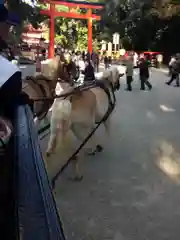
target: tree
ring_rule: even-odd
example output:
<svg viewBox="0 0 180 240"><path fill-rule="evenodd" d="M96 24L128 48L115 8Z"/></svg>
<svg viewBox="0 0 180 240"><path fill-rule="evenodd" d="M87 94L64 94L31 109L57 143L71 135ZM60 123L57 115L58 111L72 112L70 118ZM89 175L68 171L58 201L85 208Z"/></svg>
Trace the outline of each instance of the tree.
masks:
<svg viewBox="0 0 180 240"><path fill-rule="evenodd" d="M31 23L34 27L37 27L39 23L43 21L44 19L45 18L41 15L40 14L40 10L39 6L35 5L33 7L33 0L30 1L32 1L32 5L26 3L22 0L6 0L6 4L7 4L9 10L14 12L18 15L19 15L22 25L24 21Z"/></svg>
<svg viewBox="0 0 180 240"><path fill-rule="evenodd" d="M21 34L24 30L24 26L28 24L32 24L36 29L39 25L39 23L41 23L45 18L44 16L40 15L40 10L39 6L33 5L30 5L21 0L6 0L5 3L8 8L8 10L14 12L19 16L20 20L20 25L19 25L13 30L12 35L15 41L20 41L20 38ZM32 4L33 4L34 1L32 0Z"/></svg>
<svg viewBox="0 0 180 240"><path fill-rule="evenodd" d="M180 8L178 4L180 1L176 0L133 0L125 1L127 0L115 1L111 2L107 0L106 7L103 14L104 30L103 30L110 39L112 37L112 33L116 32L120 33L121 38L125 47L129 49L133 49L141 51L150 49L157 51L161 51L167 55L171 54L171 53L180 51L179 41L180 39L179 28L180 30Z"/></svg>

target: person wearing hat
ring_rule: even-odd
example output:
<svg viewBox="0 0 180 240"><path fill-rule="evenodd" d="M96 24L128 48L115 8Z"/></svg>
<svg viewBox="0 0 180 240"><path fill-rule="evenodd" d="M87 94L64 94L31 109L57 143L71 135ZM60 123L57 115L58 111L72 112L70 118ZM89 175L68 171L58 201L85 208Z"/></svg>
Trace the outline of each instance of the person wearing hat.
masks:
<svg viewBox="0 0 180 240"><path fill-rule="evenodd" d="M152 86L148 79L149 79L149 70L148 63L145 58L140 58L139 69L139 74L141 86L140 90L144 91L145 90L145 86L147 86L150 91L152 88Z"/></svg>
<svg viewBox="0 0 180 240"><path fill-rule="evenodd" d="M5 117L11 118L14 111L14 107L19 100L18 100L22 89L22 85L21 72L19 68L14 64L10 61L8 59L7 52L8 46L7 42L9 33L11 26L16 24L17 22L14 18L14 16L9 13L6 7L2 4L0 4L0 74L0 115L7 116ZM28 96L23 95L26 99Z"/></svg>

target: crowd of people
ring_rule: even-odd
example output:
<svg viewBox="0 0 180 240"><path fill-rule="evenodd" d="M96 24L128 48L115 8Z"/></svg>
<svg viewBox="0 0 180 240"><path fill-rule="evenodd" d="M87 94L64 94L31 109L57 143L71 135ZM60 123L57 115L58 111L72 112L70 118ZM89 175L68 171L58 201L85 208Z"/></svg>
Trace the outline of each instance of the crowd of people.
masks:
<svg viewBox="0 0 180 240"><path fill-rule="evenodd" d="M63 59L62 60L64 61L68 59L69 62L73 62L76 64L77 68L80 73L84 74L84 81L90 81L95 80L95 72L99 71L100 58L98 54L94 52L91 54L88 52L82 51L84 52L76 51L78 52L72 51L70 51L66 49L56 49L56 54L60 54L61 55ZM138 64L139 65L135 66L139 68L140 90L144 91L147 87L149 91L153 88L149 80L150 75L149 72L149 68L151 64L149 60L145 55L141 55L138 60ZM170 61L169 64L169 72L170 80L165 84L170 85L174 81L176 81L176 86L180 86L179 82L180 64L180 54L175 54L177 55L172 56ZM126 90L128 91L132 91L132 86L134 71L135 64L134 63L134 54L132 54L127 57L125 65L126 67L126 82L127 86ZM104 57L103 55L104 68L107 69L112 65L112 60L111 56L109 56L105 55Z"/></svg>
<svg viewBox="0 0 180 240"><path fill-rule="evenodd" d="M73 51L66 49L62 49L58 48L60 49L56 49L55 54L60 55L61 58L63 62L66 62L75 64L78 73L84 74L84 81L90 81L95 80L95 72L98 72L99 70L99 55L93 51L91 55L88 51L87 54L85 51L79 52L81 51Z"/></svg>
<svg viewBox="0 0 180 240"><path fill-rule="evenodd" d="M147 86L150 91L152 88L152 86L150 82L149 81L149 64L146 58L142 56L141 56L139 60L138 66L139 70L140 88L140 90L144 91L146 86ZM128 91L132 91L132 86L134 70L134 58L133 56L129 56L127 59L126 64L126 80L127 86L126 90Z"/></svg>
<svg viewBox="0 0 180 240"><path fill-rule="evenodd" d="M145 56L141 55L138 62L139 73L140 85L140 90L144 91L146 87L150 90L152 89L152 86L150 82L149 81L149 76L150 76L149 72L149 68L151 65L148 60ZM180 87L180 82L179 78L180 70L180 54L176 54L172 56L169 63L169 77L170 77L169 81L165 82L168 86L172 84L175 80L177 88L178 87ZM129 56L126 61L126 80L127 86L126 90L128 91L132 91L132 86L134 70L134 59L133 55L131 56Z"/></svg>

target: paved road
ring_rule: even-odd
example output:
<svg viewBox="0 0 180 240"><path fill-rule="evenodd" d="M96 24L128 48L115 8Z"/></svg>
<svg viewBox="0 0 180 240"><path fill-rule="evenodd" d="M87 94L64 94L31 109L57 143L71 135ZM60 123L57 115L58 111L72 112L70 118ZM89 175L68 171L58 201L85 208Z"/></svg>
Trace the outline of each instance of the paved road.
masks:
<svg viewBox="0 0 180 240"><path fill-rule="evenodd" d="M133 84L133 92L124 92L124 84L121 85L121 89L117 94L117 107L112 117L112 133L111 138L104 140L105 147L104 152L94 157L88 157L83 164L84 180L79 183L74 183L67 179L71 170L66 171L58 181L56 188L56 201L64 226L66 236L68 240L175 240L179 239L180 233L180 153L180 88L169 87L164 84L166 77L165 73L153 69L152 74L152 80L153 88L151 92L140 92L137 74ZM99 130L98 134L103 140L104 134L103 128ZM60 161L60 157L56 157L56 161Z"/></svg>

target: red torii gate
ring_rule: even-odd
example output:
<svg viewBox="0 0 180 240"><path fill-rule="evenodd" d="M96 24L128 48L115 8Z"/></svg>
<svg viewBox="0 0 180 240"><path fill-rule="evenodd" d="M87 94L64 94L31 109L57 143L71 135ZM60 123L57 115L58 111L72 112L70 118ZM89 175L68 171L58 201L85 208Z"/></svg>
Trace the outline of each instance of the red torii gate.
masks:
<svg viewBox="0 0 180 240"><path fill-rule="evenodd" d="M46 3L50 6L48 10L41 10L40 13L44 15L48 15L50 18L50 24L49 43L49 48L48 57L51 58L54 56L54 18L57 17L61 17L79 19L87 19L88 23L88 50L91 54L93 49L92 44L92 19L99 20L101 19L101 17L95 14L92 14L92 10L95 9L102 9L104 5L104 4L97 3L93 3L78 1L67 1L49 0L40 0L45 3ZM70 7L71 8L77 8L77 7L85 9L88 9L87 13L83 14L75 13L70 11ZM68 7L69 11L67 12L58 11L55 9L55 5L63 5Z"/></svg>

